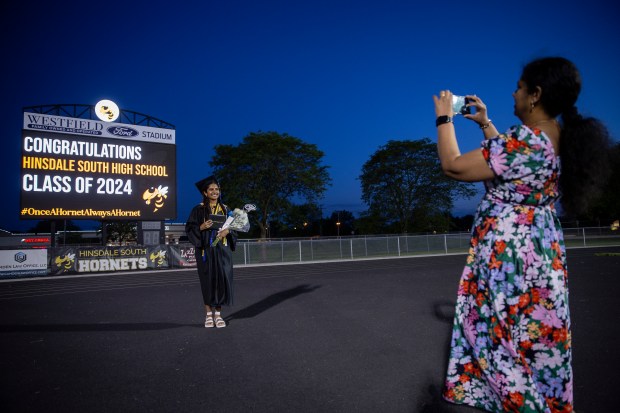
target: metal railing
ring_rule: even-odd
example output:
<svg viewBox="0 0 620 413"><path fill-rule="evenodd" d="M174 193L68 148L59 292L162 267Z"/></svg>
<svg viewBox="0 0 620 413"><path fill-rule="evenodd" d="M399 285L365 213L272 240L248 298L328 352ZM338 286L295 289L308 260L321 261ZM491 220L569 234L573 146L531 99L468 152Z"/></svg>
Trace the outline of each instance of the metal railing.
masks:
<svg viewBox="0 0 620 413"><path fill-rule="evenodd" d="M441 255L457 253L466 253L469 247L470 233L448 233L444 234L368 236L285 240L240 240L237 245L237 249L233 256L233 262L237 265L289 263L338 260L349 260L371 258L396 257L431 255ZM564 235L567 248L596 246L620 246L620 231L613 231L608 227L590 227L586 228L572 228L564 229Z"/></svg>

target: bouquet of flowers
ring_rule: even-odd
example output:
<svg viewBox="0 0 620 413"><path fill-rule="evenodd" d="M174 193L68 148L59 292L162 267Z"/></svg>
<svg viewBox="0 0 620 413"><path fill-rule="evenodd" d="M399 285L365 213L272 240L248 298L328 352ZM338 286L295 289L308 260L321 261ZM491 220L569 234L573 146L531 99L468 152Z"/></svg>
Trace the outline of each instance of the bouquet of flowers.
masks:
<svg viewBox="0 0 620 413"><path fill-rule="evenodd" d="M220 240L219 233L226 229L238 231L243 232L248 232L250 228L250 225L248 216L248 212L256 210L256 206L252 204L246 204L242 209L236 208L232 211L228 213L228 217L218 232L218 237L212 242L211 246L213 247L217 245Z"/></svg>

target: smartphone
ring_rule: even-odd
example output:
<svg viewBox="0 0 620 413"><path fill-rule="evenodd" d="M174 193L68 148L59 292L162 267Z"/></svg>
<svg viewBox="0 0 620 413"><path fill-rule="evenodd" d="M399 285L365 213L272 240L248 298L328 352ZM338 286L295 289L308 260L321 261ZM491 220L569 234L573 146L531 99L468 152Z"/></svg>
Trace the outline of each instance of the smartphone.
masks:
<svg viewBox="0 0 620 413"><path fill-rule="evenodd" d="M453 95L452 98L452 109L454 114L471 114L471 109L467 104L469 101L469 99L463 96Z"/></svg>

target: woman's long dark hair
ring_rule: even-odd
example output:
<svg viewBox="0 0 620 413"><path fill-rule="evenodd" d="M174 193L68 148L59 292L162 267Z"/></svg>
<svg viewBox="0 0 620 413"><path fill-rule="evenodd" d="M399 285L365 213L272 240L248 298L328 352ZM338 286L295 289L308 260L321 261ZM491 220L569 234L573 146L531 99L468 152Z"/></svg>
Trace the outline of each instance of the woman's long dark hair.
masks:
<svg viewBox="0 0 620 413"><path fill-rule="evenodd" d="M547 114L555 118L561 115L560 155L562 172L560 177L561 205L565 215L578 216L586 212L591 202L596 200L605 184L610 171L609 158L611 143L609 132L603 123L593 117L583 117L578 111L575 105L581 89L581 77L575 65L569 60L559 57L548 57L532 61L524 67L521 78L527 86L530 92L534 92L537 86L543 91L539 103Z"/></svg>

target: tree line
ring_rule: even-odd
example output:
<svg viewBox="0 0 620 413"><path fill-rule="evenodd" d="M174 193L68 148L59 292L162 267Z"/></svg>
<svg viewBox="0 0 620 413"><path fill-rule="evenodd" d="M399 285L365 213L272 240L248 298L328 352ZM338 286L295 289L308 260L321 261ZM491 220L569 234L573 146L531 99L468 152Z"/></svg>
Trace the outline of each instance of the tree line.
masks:
<svg viewBox="0 0 620 413"><path fill-rule="evenodd" d="M469 183L459 182L446 177L441 169L435 143L428 138L416 140L391 140L377 149L363 165L359 177L363 202L368 208L356 218L350 211L335 211L325 219L319 202L331 181L327 166L323 165L323 152L315 145L289 135L275 132L252 132L238 145L216 145L209 165L221 181L226 196L224 201L233 206L253 202L257 207L257 213L252 215L256 229L252 236L259 237L369 234L388 233L439 232L470 229L473 216L457 218L450 214L457 199L466 199L476 195L475 187ZM602 198L583 217L566 217L586 220L617 220L620 213L619 168L620 163L616 162L613 176ZM612 158L620 159L620 144L616 144Z"/></svg>

